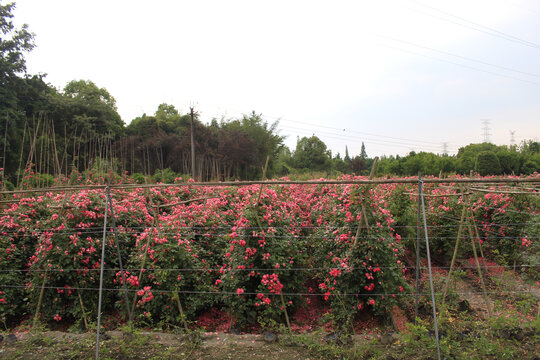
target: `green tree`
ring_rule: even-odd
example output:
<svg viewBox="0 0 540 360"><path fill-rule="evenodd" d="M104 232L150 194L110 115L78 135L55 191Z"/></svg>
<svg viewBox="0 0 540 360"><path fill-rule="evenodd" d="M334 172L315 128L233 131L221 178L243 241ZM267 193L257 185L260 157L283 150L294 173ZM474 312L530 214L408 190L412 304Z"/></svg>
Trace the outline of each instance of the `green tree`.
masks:
<svg viewBox="0 0 540 360"><path fill-rule="evenodd" d="M276 122L269 124L264 120L262 114L258 114L253 111L250 115L245 115L241 118L226 122L222 122L221 127L224 131L241 132L247 134L249 139L254 143L250 153L251 161L245 170L245 178L250 179L259 179L262 175L262 170L268 156L270 158L267 176L270 177L281 169L275 169L276 160L283 142L283 137L277 134L277 127L280 122ZM249 151L249 148L242 151Z"/></svg>
<svg viewBox="0 0 540 360"><path fill-rule="evenodd" d="M6 165L4 170L10 180L14 180L13 176L17 169L23 131L25 124L25 116L33 114L26 114L26 110L32 110L24 106L30 103L30 98L25 98L29 94L29 83L33 82L34 78L26 76L26 65L25 54L29 52L35 47L34 40L34 34L29 31L26 23L19 28L14 27L12 10L16 7L14 3L0 5L0 127L2 134L1 148L6 149L6 153L2 153L3 159L0 166Z"/></svg>
<svg viewBox="0 0 540 360"><path fill-rule="evenodd" d="M476 161L475 170L482 176L493 175L497 175L501 174L501 168L499 160L494 152L490 151L483 151L478 154Z"/></svg>
<svg viewBox="0 0 540 360"><path fill-rule="evenodd" d="M500 149L496 154L499 160L501 168L502 173L507 175L514 174L519 174L521 166L520 155L517 151L505 148L506 149Z"/></svg>
<svg viewBox="0 0 540 360"><path fill-rule="evenodd" d="M361 151L360 155L359 155L361 159L367 160L368 159L368 155L367 155L365 146L364 142L362 142L361 147Z"/></svg>
<svg viewBox="0 0 540 360"><path fill-rule="evenodd" d="M292 155L290 149L286 146L282 146L278 153L277 160L275 166L276 175L281 176L288 175L293 169L293 164Z"/></svg>
<svg viewBox="0 0 540 360"><path fill-rule="evenodd" d="M350 163L351 159L350 155L349 154L348 148L346 145L345 150L345 155L343 160L345 161L343 162Z"/></svg>
<svg viewBox="0 0 540 360"><path fill-rule="evenodd" d="M158 106L157 112L156 110L155 115L158 127L163 130L167 133L174 133L179 135L184 134L190 131L190 114L181 115L175 107L165 103L163 103Z"/></svg>
<svg viewBox="0 0 540 360"><path fill-rule="evenodd" d="M499 147L493 144L489 143L482 143L478 144L470 144L466 146L459 149L456 158L456 173L468 175L471 170L475 170L475 166L477 157L480 152L485 151L497 152Z"/></svg>
<svg viewBox="0 0 540 360"><path fill-rule="evenodd" d="M297 141L296 149L293 155L293 164L298 169L316 171L327 171L331 170L331 155L324 142L314 135L308 138L304 137Z"/></svg>
<svg viewBox="0 0 540 360"><path fill-rule="evenodd" d="M540 142L536 141L529 140L527 141L523 141L519 148L520 148L520 161L522 165L520 169L520 173L525 174L531 174L535 172L540 172Z"/></svg>
<svg viewBox="0 0 540 360"><path fill-rule="evenodd" d="M451 156L444 154L439 158L439 166L441 171L446 174L455 172L456 164L456 158L453 156Z"/></svg>
<svg viewBox="0 0 540 360"><path fill-rule="evenodd" d="M14 81L20 80L19 75L26 73L26 63L24 54L30 51L35 47L34 40L34 34L28 31L28 25L24 24L20 29L15 28L12 20L13 16L12 12L15 7L14 3L4 5L0 5L0 98L4 106L6 102L13 99L10 93Z"/></svg>
<svg viewBox="0 0 540 360"><path fill-rule="evenodd" d="M124 124L120 116L117 111L116 102L113 96L104 88L99 88L94 82L87 80L73 80L66 85L63 91L64 98L66 99L67 111L71 114L69 121L76 123L80 120L87 121L93 131L99 134L106 134L110 132L114 137L118 138L123 132L124 128ZM77 124L82 127L86 124Z"/></svg>

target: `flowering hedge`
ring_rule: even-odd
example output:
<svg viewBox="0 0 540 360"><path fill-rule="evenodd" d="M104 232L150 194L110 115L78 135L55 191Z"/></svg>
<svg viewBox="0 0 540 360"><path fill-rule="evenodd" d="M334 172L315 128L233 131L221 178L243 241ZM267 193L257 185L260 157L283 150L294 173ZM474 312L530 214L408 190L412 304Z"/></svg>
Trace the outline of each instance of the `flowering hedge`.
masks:
<svg viewBox="0 0 540 360"><path fill-rule="evenodd" d="M415 247L417 206L415 185L384 184L370 187L355 185L275 185L231 187L196 187L188 184L167 187L112 189L114 219L110 213L106 244L104 313L112 313L124 308L123 282L129 291L129 307L134 306L136 321L151 326L195 324L200 315L211 309L230 314L235 327L244 327L253 324L272 326L282 323L300 307L307 306L314 296L320 297L331 310L328 315L336 327L350 328L352 319L360 312L385 313L391 307L406 300L411 291L405 280L405 252ZM100 189L18 196L17 201L4 209L0 222L0 311L9 322L16 323L37 309L42 286L44 291L40 313L44 321L80 321L83 315L94 320L96 313L105 201L104 191ZM539 215L538 195L507 194L494 187L491 192L473 192L466 200L453 183L446 186L426 186L426 203L427 218L435 261L449 261L463 205L471 209L487 253L509 262L516 259L525 261L523 250L536 248L539 230L535 220ZM116 246L117 239L126 273L120 273Z"/></svg>

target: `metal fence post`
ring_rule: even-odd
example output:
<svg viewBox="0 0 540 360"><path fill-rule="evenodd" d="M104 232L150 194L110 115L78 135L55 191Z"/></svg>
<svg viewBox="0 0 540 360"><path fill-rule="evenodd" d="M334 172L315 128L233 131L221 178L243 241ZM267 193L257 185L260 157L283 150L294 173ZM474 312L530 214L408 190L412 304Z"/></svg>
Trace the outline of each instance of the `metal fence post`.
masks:
<svg viewBox="0 0 540 360"><path fill-rule="evenodd" d="M102 247L101 261L100 268L100 283L99 290L97 322L96 337L96 350L95 359L97 360L99 359L100 337L101 310L102 302L103 282L104 272L105 250L106 245L107 225L107 219L109 202L109 198L107 195L110 191L110 186L107 182L106 191L105 209L104 218L103 234Z"/></svg>
<svg viewBox="0 0 540 360"><path fill-rule="evenodd" d="M429 245L428 231L427 226L425 209L423 191L423 182L420 175L419 177L419 192L421 203L423 219L424 231L426 244L426 248L428 268L430 284L432 302L434 325L435 335L436 339L437 351L438 359L440 360L441 356L439 338L437 319L436 309L436 305L434 291L431 263Z"/></svg>

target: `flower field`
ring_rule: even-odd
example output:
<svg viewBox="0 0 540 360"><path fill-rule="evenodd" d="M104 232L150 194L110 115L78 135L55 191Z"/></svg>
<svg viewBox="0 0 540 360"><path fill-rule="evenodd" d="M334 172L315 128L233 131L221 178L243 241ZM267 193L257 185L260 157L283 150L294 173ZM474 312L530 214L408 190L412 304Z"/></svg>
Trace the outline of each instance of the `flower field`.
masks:
<svg viewBox="0 0 540 360"><path fill-rule="evenodd" d="M96 319L100 283L101 251L105 237L105 254L102 313L118 325L126 321L126 308L132 309L134 322L142 327L213 326L225 330L288 326L299 331L311 329L311 325L298 325L294 315L310 312L310 316L323 316L328 328L351 331L357 318L365 313L384 317L396 306L410 310L414 300L414 256L417 236L418 184L394 182L382 184L274 184L234 186L201 186L182 181L168 186L140 186L125 184L112 185L112 209L109 213L104 237L106 194L103 188L82 188L10 194L0 218L0 311L5 327L31 321L37 312L40 322L56 324L78 324L83 328ZM465 240L471 236L460 224L474 224L473 240L481 247L483 260L494 268L514 268L533 282L538 281L538 240L540 234L538 184L540 177L525 183L499 183L463 184L452 178L445 183L424 183L425 209L433 266L448 267L459 231ZM457 249L457 259L470 259L473 255L469 242L463 241ZM366 180L360 177L344 177L343 181ZM421 245L421 255L425 258L425 245ZM125 272L120 270L120 258Z"/></svg>

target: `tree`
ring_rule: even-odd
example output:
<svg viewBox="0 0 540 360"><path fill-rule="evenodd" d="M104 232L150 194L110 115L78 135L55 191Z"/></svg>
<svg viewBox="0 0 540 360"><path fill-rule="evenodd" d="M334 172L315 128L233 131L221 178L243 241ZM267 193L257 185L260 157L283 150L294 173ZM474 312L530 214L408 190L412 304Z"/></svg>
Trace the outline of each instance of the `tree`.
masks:
<svg viewBox="0 0 540 360"><path fill-rule="evenodd" d="M361 149L360 158L366 160L367 160L368 157L366 151L364 142L362 142Z"/></svg>
<svg viewBox="0 0 540 360"><path fill-rule="evenodd" d="M26 24L17 30L12 21L13 16L12 12L15 6L14 2L6 5L0 5L0 128L3 134L8 135L2 138L1 148L6 149L7 153L2 153L3 161L0 166L5 165L7 174L14 174L17 166L17 161L24 124L25 109L21 105L22 94L26 92L27 85L23 76L26 72L25 54L34 48L34 35L28 29Z"/></svg>
<svg viewBox="0 0 540 360"><path fill-rule="evenodd" d="M489 143L481 143L479 144L470 144L466 146L459 149L458 151L456 165L456 172L462 174L469 174L470 170L475 170L475 166L478 154L483 151L487 151L496 152L499 147L493 144Z"/></svg>
<svg viewBox="0 0 540 360"><path fill-rule="evenodd" d="M455 171L455 166L456 158L453 156L449 156L445 154L443 154L439 159L439 166L441 171L446 174L451 173Z"/></svg>
<svg viewBox="0 0 540 360"><path fill-rule="evenodd" d="M483 151L478 154L476 161L475 169L481 176L492 175L499 175L501 172L501 168L499 160L494 152L490 151Z"/></svg>
<svg viewBox="0 0 540 360"><path fill-rule="evenodd" d="M0 40L0 85L5 89L6 82L22 73L26 73L26 62L23 54L30 51L35 47L34 40L34 34L28 31L28 25L24 24L20 29L16 29L11 19L13 18L12 12L15 7L14 3L4 5L0 5L0 31L1 35Z"/></svg>
<svg viewBox="0 0 540 360"><path fill-rule="evenodd" d="M349 154L348 148L346 145L345 150L345 155L343 160L345 161L343 162L350 163L351 159L350 155Z"/></svg>
<svg viewBox="0 0 540 360"><path fill-rule="evenodd" d="M226 122L222 122L221 128L226 131L236 131L245 132L253 143L253 147L250 156L252 160L245 170L244 178L251 179L259 179L262 175L262 170L269 155L270 159L267 176L272 177L276 170L279 172L282 169L275 169L276 159L283 144L283 137L277 134L278 121L268 124L263 118L262 114L258 114L253 111L250 115L245 115L241 118Z"/></svg>
<svg viewBox="0 0 540 360"><path fill-rule="evenodd" d="M90 124L77 124L81 127L89 125L93 132L100 134L106 134L110 132L113 137L117 138L123 133L124 125L117 111L115 98L104 88L99 88L94 82L87 80L73 80L64 87L63 94L69 115L67 120L73 124L77 122L77 119L83 119Z"/></svg>
<svg viewBox="0 0 540 360"><path fill-rule="evenodd" d="M499 160L502 172L502 173L507 175L514 174L519 174L520 170L520 155L517 151L508 149L500 149L496 154Z"/></svg>
<svg viewBox="0 0 540 360"><path fill-rule="evenodd" d="M314 135L308 138L304 137L297 142L296 149L293 156L293 160L294 166L298 169L317 171L327 171L331 169L331 155L324 142Z"/></svg>
<svg viewBox="0 0 540 360"><path fill-rule="evenodd" d="M161 103L158 107L157 111L155 113L155 117L159 128L163 130L167 133L174 133L180 135L189 132L190 122L190 118L189 114L181 115L175 107L165 103Z"/></svg>

